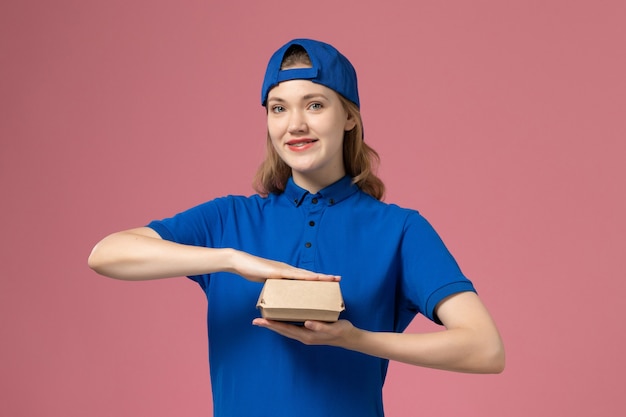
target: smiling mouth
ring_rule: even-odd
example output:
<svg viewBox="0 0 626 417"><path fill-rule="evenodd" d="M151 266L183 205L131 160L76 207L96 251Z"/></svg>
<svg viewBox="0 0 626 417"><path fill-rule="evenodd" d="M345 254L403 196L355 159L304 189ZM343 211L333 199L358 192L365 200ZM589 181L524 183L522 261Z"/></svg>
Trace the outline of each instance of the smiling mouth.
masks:
<svg viewBox="0 0 626 417"><path fill-rule="evenodd" d="M292 140L288 142L287 143L288 146L295 147L302 147L308 144L313 143L318 141L315 139L302 139L300 140Z"/></svg>

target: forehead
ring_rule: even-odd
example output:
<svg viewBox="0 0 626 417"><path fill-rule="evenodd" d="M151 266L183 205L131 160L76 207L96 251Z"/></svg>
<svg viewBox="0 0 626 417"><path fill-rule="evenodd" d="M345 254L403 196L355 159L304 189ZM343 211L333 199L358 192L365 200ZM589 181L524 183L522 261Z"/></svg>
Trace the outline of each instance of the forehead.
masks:
<svg viewBox="0 0 626 417"><path fill-rule="evenodd" d="M318 95L330 100L337 100L338 96L335 91L325 86L313 82L309 80L288 80L280 83L269 91L268 96L268 101L273 100L279 100L283 101L292 100L299 100L314 95Z"/></svg>

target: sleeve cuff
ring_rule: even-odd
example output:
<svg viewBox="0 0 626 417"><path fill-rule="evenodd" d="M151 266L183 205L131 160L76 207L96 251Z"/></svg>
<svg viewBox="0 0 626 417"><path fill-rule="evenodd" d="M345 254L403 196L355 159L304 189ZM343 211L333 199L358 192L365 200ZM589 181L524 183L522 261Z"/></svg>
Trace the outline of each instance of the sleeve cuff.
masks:
<svg viewBox="0 0 626 417"><path fill-rule="evenodd" d="M477 292L471 282L465 281L460 281L458 282L450 283L440 288L431 294L426 303L426 310L425 312L428 318L441 326L441 322L435 313L435 309L440 302L448 296L467 291Z"/></svg>

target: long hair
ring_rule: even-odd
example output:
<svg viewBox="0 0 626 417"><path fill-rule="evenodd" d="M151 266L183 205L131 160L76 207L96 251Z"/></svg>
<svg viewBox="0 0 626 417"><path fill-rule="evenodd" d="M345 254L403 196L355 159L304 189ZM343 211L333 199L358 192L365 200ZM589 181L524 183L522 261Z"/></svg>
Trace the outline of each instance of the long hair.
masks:
<svg viewBox="0 0 626 417"><path fill-rule="evenodd" d="M355 127L349 131L344 132L343 151L344 168L346 173L361 190L379 200L384 198L385 186L381 179L376 176L375 171L380 161L378 153L371 147L364 142L363 125L359 109L353 102L338 94L345 111L355 120ZM254 189L262 196L266 196L271 193L283 193L288 180L291 176L291 168L280 158L273 145L268 131L266 142L266 157L259 167L255 176L253 184ZM295 45L287 50L281 68L285 69L299 64L311 66L310 59L304 48Z"/></svg>

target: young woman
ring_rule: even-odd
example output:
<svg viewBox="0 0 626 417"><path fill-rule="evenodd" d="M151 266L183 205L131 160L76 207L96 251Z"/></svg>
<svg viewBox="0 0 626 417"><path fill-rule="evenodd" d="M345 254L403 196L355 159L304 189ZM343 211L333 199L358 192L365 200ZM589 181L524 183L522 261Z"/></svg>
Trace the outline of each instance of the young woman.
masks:
<svg viewBox="0 0 626 417"><path fill-rule="evenodd" d="M421 366L470 373L498 373L504 369L504 349L496 327L469 280L465 277L435 231L418 212L381 202L385 187L371 169L378 156L363 140L356 73L348 60L331 45L308 39L296 39L283 46L270 58L260 97L267 111L268 153L256 176L257 195L218 198L164 220L150 222L148 226L111 234L95 246L88 263L98 273L118 279L139 280L186 276L198 282L208 297L209 356L215 416L300 416L383 416L382 390L389 359ZM256 302L264 280L282 278L309 280L340 280L346 309L336 323L308 321L301 326L259 318ZM444 331L422 334L402 333L418 312L445 327Z"/></svg>

